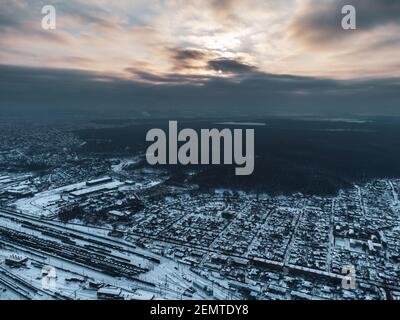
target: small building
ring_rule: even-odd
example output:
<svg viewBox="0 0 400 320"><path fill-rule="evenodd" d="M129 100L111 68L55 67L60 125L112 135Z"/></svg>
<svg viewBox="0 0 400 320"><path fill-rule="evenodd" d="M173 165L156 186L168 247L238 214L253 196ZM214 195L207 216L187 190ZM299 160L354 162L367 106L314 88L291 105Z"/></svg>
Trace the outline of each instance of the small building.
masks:
<svg viewBox="0 0 400 320"><path fill-rule="evenodd" d="M103 287L99 289L98 288L97 295L98 299L111 300L122 300L124 299L122 295L122 290L121 288L109 287Z"/></svg>
<svg viewBox="0 0 400 320"><path fill-rule="evenodd" d="M244 267L248 265L248 260L246 259L241 258L237 257L232 257L231 260L233 265L240 266Z"/></svg>
<svg viewBox="0 0 400 320"><path fill-rule="evenodd" d="M99 289L105 285L101 282L100 282L93 280L89 280L88 283L88 288L91 289Z"/></svg>
<svg viewBox="0 0 400 320"><path fill-rule="evenodd" d="M130 212L128 211L111 210L107 213L115 218L125 218L130 216Z"/></svg>
<svg viewBox="0 0 400 320"><path fill-rule="evenodd" d="M140 300L149 301L154 299L155 295L151 293L143 291L144 290L137 290L133 293L126 294L126 300Z"/></svg>
<svg viewBox="0 0 400 320"><path fill-rule="evenodd" d="M101 178L93 180L87 181L86 184L88 186L93 186L106 183L111 182L112 182L112 178L110 177L105 177Z"/></svg>
<svg viewBox="0 0 400 320"><path fill-rule="evenodd" d="M9 189L5 191L7 192L6 193L20 199L24 198L33 197L34 194L33 193L31 190L25 190L27 189L21 190L13 189Z"/></svg>
<svg viewBox="0 0 400 320"><path fill-rule="evenodd" d="M26 264L28 260L28 258L24 256L13 254L11 255L5 259L5 264L13 268L18 268L24 266L26 266Z"/></svg>

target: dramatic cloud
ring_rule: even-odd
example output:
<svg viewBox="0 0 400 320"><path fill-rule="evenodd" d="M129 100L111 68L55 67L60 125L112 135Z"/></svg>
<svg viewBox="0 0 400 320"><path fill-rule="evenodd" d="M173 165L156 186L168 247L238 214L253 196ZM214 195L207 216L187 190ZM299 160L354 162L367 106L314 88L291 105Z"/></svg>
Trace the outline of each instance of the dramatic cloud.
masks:
<svg viewBox="0 0 400 320"><path fill-rule="evenodd" d="M106 0L3 0L0 5L0 55L2 87L1 91L2 105L6 105L9 98L14 106L30 100L44 102L52 97L53 104L102 105L117 103L140 107L186 110L196 105L203 110L218 105L226 106L231 104L249 109L249 105L264 110L278 108L292 110L296 101L306 110L309 104L325 106L340 102L352 109L367 105L366 110L372 110L372 103L386 94L383 108L389 108L398 103L398 96L392 89L397 88L400 75L400 6L399 1L381 0L283 0L167 0L122 0L111 3ZM357 30L346 31L341 28L341 6L351 4L357 8ZM46 4L55 5L57 12L57 29L48 31L41 29L41 7ZM85 99L76 101L81 92ZM46 92L45 85L52 89Z"/></svg>
<svg viewBox="0 0 400 320"><path fill-rule="evenodd" d="M353 42L355 37L367 34L375 29L385 29L391 26L395 26L400 27L400 2L393 0L354 0L350 2L346 0L332 0L322 1L308 0L302 2L304 3L300 12L296 17L292 26L293 37L307 42L311 45L320 46L332 44L337 45L337 40L347 41L350 37ZM357 31L349 32L344 31L341 26L341 21L343 16L341 12L343 7L349 4L353 5L356 9L357 17Z"/></svg>
<svg viewBox="0 0 400 320"><path fill-rule="evenodd" d="M209 53L203 50L193 49L189 49L191 48L185 49L176 48L171 50L171 58L173 62L174 68L177 72L188 72L200 70L204 68L205 62L209 57Z"/></svg>
<svg viewBox="0 0 400 320"><path fill-rule="evenodd" d="M2 63L19 65L42 66L60 68L75 68L117 74L122 77L131 75L126 68L144 68L142 72L155 73L162 77L166 74L173 73L207 76L218 70L209 61L230 60L253 66L264 72L341 78L377 77L400 76L397 60L400 43L399 2L389 0L354 0L350 2L357 8L358 29L354 31L341 30L341 7L349 2L342 0L286 0L282 1L264 0L207 0L203 1L187 0L152 1L138 0L132 1L122 0L112 4L104 0L43 1L39 0L5 0L1 2L0 21L0 51ZM57 10L57 29L52 31L41 30L41 9L44 4L53 4Z"/></svg>
<svg viewBox="0 0 400 320"><path fill-rule="evenodd" d="M247 64L239 62L239 61L227 59L217 59L215 60L209 61L208 64L213 70L220 72L225 73L225 72L234 74L247 73L254 72L255 68Z"/></svg>
<svg viewBox="0 0 400 320"><path fill-rule="evenodd" d="M225 78L217 77L183 76L175 73L163 76L130 70L139 80L127 80L98 73L76 70L15 67L2 65L0 69L0 110L9 114L14 112L21 114L33 113L39 117L52 114L82 114L114 116L122 115L136 118L145 113L156 117L207 116L231 117L238 116L252 116L296 114L301 115L360 115L383 114L399 115L400 91L400 78L356 81L333 80L285 75L275 75L257 72Z"/></svg>

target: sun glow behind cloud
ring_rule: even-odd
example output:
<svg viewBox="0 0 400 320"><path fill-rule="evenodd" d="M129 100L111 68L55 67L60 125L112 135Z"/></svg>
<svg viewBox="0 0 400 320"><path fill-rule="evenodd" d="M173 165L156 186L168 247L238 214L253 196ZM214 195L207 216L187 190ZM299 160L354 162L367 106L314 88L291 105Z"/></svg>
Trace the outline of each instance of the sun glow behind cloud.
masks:
<svg viewBox="0 0 400 320"><path fill-rule="evenodd" d="M360 5L360 26L357 31L347 32L336 28L340 23L339 1L293 0L280 1L252 0L215 0L199 1L191 0L147 1L142 0L110 2L102 0L47 1L57 8L57 29L53 31L43 31L40 27L42 0L6 0L1 3L0 26L0 58L2 64L89 70L129 79L163 83L163 78L178 75L186 81L201 81L210 76L225 77L236 76L241 73L257 72L339 78L400 77L399 53L400 49L400 25L392 17L392 13L400 10L400 6L391 4L386 0L353 0ZM368 25L362 22L363 17L378 11L377 23ZM224 61L223 68L216 68L218 62Z"/></svg>

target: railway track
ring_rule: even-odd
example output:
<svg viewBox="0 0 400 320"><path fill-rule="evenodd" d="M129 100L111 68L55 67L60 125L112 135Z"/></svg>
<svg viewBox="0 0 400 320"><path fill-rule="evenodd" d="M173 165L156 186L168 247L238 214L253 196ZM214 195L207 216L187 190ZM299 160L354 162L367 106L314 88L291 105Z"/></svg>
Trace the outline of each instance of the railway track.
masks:
<svg viewBox="0 0 400 320"><path fill-rule="evenodd" d="M7 241L34 250L61 258L87 266L97 271L114 276L124 276L133 280L137 280L136 276L148 270L127 262L122 259L115 256L111 257L92 251L76 245L68 245L55 241L44 239L8 228L0 227L0 235L3 241Z"/></svg>
<svg viewBox="0 0 400 320"><path fill-rule="evenodd" d="M134 255L147 260L153 263L160 263L160 260L152 256L141 253L136 251L136 246L125 242L84 231L68 227L59 223L41 219L31 215L25 214L1 207L0 208L0 216L2 216L20 223L30 224L32 226L36 225L37 228L45 229L45 227L54 234L65 235L71 238L83 240L105 248L111 248Z"/></svg>
<svg viewBox="0 0 400 320"><path fill-rule="evenodd" d="M160 264L161 261L153 256L141 252L137 252L137 247L134 245L117 239L113 239L97 234L86 232L81 229L77 229L66 226L54 221L43 220L37 217L19 212L3 208L0 208L0 217L2 217L13 221L19 224L24 228L29 228L37 232L41 232L43 234L61 241L63 246L71 245L77 247L80 240L87 242L86 246L79 248L90 251L94 254L99 254L105 256L110 256L110 252L107 252L108 248L112 247L121 252L126 252L132 254L156 264ZM161 289L156 284L135 278L134 279L138 283L137 287L147 290L157 292ZM41 254L49 255L51 252L40 250L31 247L29 250ZM93 269L93 266L88 266L85 260L81 265L85 267L89 267ZM76 260L70 260L70 256L63 259L77 263ZM121 274L110 274L114 276L118 276ZM183 294L177 291L176 294ZM60 258L60 256L55 255L55 257ZM170 289L167 291L175 291Z"/></svg>
<svg viewBox="0 0 400 320"><path fill-rule="evenodd" d="M5 267L0 266L0 283L7 287L22 297L28 300L32 300L36 298L47 299L54 299L59 300L63 298L59 295L50 293L34 286L34 285L22 278L9 271Z"/></svg>

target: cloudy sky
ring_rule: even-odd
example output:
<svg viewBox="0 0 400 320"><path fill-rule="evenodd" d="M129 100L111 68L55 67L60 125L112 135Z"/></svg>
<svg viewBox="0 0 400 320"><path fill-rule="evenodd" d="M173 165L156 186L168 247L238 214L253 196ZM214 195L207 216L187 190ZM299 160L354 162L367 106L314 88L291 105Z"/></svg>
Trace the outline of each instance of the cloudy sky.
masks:
<svg viewBox="0 0 400 320"><path fill-rule="evenodd" d="M252 106L269 109L299 105L322 104L332 105L332 98L359 110L364 103L371 109L380 101L383 108L392 110L399 101L400 69L400 1L396 0L185 0L121 0L117 1L95 0L42 1L38 0L2 0L0 6L0 105L44 104L85 106L99 104L104 107L112 103L145 109L160 108L169 109L191 107L204 108L230 104L240 108ZM53 4L57 11L57 30L42 30L41 25L41 7L46 4ZM357 10L357 30L342 30L341 25L341 8L346 4L353 4Z"/></svg>

